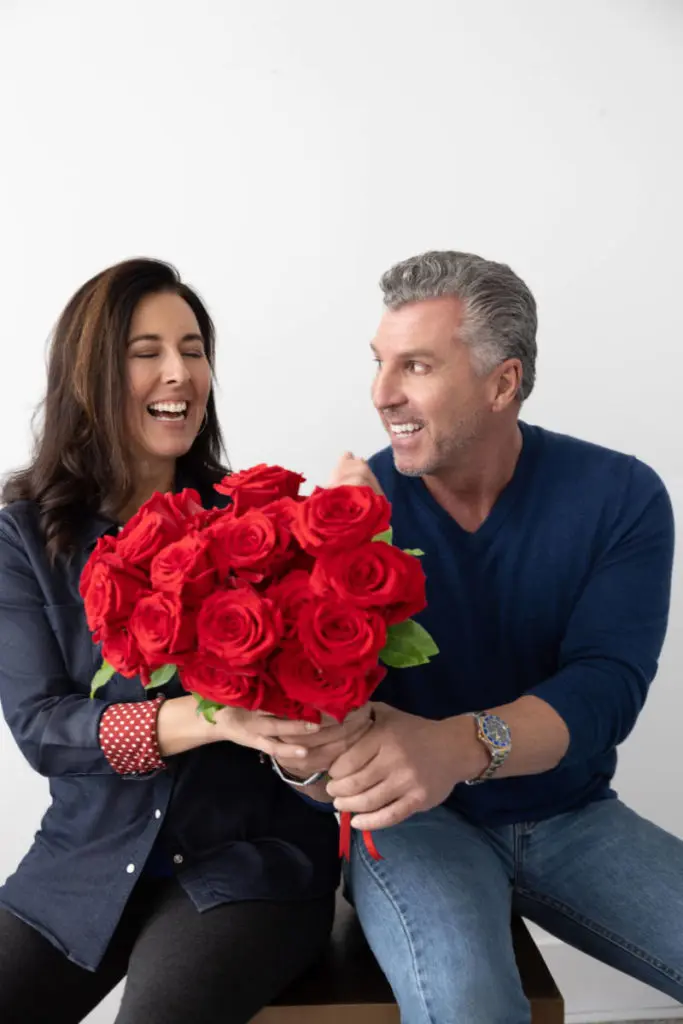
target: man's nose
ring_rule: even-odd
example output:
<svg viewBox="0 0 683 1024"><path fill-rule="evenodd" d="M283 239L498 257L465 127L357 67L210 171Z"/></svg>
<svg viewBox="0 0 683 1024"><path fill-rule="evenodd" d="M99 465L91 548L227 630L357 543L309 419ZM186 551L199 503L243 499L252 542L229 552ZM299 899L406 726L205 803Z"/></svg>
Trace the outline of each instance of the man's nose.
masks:
<svg viewBox="0 0 683 1024"><path fill-rule="evenodd" d="M380 370L373 383L372 392L372 399L375 407L379 410L401 405L405 400L399 381L395 374L387 370Z"/></svg>

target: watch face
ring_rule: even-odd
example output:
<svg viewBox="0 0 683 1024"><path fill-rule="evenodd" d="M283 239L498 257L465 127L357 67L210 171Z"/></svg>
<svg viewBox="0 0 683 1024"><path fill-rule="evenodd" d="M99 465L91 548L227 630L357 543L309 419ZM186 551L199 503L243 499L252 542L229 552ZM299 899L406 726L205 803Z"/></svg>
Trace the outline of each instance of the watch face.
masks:
<svg viewBox="0 0 683 1024"><path fill-rule="evenodd" d="M510 742L510 732L509 728L503 720L495 715L487 715L481 722L483 732L486 738L491 745L497 748L502 749L508 747Z"/></svg>

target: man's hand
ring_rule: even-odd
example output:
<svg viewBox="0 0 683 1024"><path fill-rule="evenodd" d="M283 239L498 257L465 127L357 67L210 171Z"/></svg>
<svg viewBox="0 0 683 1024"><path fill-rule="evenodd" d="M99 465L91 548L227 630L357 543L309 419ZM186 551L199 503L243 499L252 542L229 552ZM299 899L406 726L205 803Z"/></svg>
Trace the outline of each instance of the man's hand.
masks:
<svg viewBox="0 0 683 1024"><path fill-rule="evenodd" d="M345 485L360 486L370 486L378 495L383 493L379 482L365 460L356 457L350 452L346 452L339 461L328 483L329 487Z"/></svg>
<svg viewBox="0 0 683 1024"><path fill-rule="evenodd" d="M350 713L341 724L324 714L320 730L298 738L299 745L305 752L304 756L298 755L294 757L277 755L276 759L281 768L293 776L304 779L319 771L327 772L335 760L356 744L372 725L370 704Z"/></svg>
<svg viewBox="0 0 683 1024"><path fill-rule="evenodd" d="M340 756L329 769L330 781L326 788L337 810L353 812L353 828L365 830L381 829L397 824L417 812L430 809L442 803L456 784L479 775L488 763L488 754L477 739L474 720L464 716L437 721L411 715L383 704L373 704L376 720L372 728L348 751Z"/></svg>

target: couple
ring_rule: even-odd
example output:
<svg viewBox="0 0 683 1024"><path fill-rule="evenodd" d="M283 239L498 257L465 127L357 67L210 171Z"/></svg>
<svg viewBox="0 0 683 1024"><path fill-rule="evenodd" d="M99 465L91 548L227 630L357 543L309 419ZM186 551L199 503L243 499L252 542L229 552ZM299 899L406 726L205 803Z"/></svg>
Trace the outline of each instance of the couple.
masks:
<svg viewBox="0 0 683 1024"><path fill-rule="evenodd" d="M528 1024L530 1016L513 958L509 921L512 907L587 952L683 1002L683 843L625 807L611 788L618 746L632 730L653 678L667 623L673 548L672 512L664 485L649 467L629 457L519 422L520 407L535 385L536 307L529 289L508 267L459 252L434 252L401 262L382 277L385 311L372 345L377 367L372 396L392 444L367 462L346 454L330 481L380 487L392 503L395 542L423 548L429 606L420 618L442 651L430 665L388 674L373 702L340 725L309 726L235 709L221 710L210 727L174 681L150 699L135 680L117 679L97 702L87 697L97 659L78 592L79 574L98 537L124 523L154 491L193 485L210 505L225 468L212 384L214 329L205 306L168 265L143 259L114 266L76 292L58 322L51 349L44 422L32 463L6 481L0 518L0 696L7 723L32 768L49 778L52 800L30 852L0 890L0 1017L5 1024L79 1022L123 977L127 978L117 1024L247 1022L321 953L330 930L338 875L336 809L353 812L355 829L372 829L384 860L373 861L356 835L346 881L368 939L397 996L404 1024Z"/></svg>

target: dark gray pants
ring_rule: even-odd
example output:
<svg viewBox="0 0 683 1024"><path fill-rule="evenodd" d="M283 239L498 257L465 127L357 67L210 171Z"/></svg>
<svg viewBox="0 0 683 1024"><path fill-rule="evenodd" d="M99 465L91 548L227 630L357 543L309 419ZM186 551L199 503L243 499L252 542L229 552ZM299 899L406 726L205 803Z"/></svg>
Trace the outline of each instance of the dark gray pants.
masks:
<svg viewBox="0 0 683 1024"><path fill-rule="evenodd" d="M335 897L299 902L250 901L223 905L200 915L175 879L143 879L133 894L99 969L93 973L74 965L34 929L0 907L0 1021L9 1024L78 1024L126 976L123 1000L114 1024L244 1024L322 954L332 925Z"/></svg>

